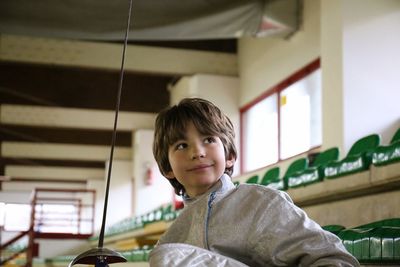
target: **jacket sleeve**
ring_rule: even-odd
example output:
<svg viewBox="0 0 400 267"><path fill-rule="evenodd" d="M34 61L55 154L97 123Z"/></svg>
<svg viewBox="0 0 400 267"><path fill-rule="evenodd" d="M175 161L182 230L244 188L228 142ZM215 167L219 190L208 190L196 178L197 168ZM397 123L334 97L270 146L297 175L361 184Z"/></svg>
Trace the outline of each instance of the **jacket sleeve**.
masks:
<svg viewBox="0 0 400 267"><path fill-rule="evenodd" d="M249 240L251 250L255 261L260 263L260 265L285 266L360 266L358 262L352 255L347 252L339 238L333 234L324 230L315 222L308 217L305 212L293 204L292 200L285 192L267 189L269 190L263 194L273 194L273 197L268 197L268 201L261 201L257 211L254 222L256 226Z"/></svg>
<svg viewBox="0 0 400 267"><path fill-rule="evenodd" d="M248 266L234 259L218 254L212 252L208 250L186 244L178 243L171 243L169 244L164 244L156 246L152 251L150 255L149 263L151 267L163 267L167 266L174 267L185 267L189 266L204 267L248 267Z"/></svg>

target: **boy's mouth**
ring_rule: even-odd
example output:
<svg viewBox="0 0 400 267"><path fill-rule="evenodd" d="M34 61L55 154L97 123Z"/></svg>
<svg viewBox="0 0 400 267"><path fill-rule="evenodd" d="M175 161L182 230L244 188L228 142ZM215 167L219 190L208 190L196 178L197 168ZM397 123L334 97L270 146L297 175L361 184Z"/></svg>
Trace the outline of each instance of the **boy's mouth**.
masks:
<svg viewBox="0 0 400 267"><path fill-rule="evenodd" d="M197 171L202 170L208 168L212 166L212 164L201 164L197 165L187 170L190 171Z"/></svg>

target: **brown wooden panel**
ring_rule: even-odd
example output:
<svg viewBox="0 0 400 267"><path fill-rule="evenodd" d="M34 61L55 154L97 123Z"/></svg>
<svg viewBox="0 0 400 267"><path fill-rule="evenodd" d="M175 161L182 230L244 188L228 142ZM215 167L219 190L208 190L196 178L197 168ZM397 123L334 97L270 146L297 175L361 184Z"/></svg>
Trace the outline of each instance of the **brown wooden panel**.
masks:
<svg viewBox="0 0 400 267"><path fill-rule="evenodd" d="M237 39L216 39L212 40L196 40L174 41L132 41L128 43L131 44L142 45L149 46L162 47L177 48L194 50L209 51L228 53L235 54L237 53Z"/></svg>
<svg viewBox="0 0 400 267"><path fill-rule="evenodd" d="M16 141L39 142L73 144L104 145L109 146L111 145L112 131L106 130L102 130L59 128L40 127L19 126L0 124L0 141ZM118 131L116 141L116 146L131 147L132 141L132 133L127 131Z"/></svg>
<svg viewBox="0 0 400 267"><path fill-rule="evenodd" d="M105 161L89 161L67 160L49 160L22 158L8 158L2 157L0 160L0 166L11 165L15 165L36 166L59 167L69 167L90 168L105 168ZM4 168L2 174L4 174Z"/></svg>
<svg viewBox="0 0 400 267"><path fill-rule="evenodd" d="M75 184L79 184L83 185L87 183L87 180L78 180L74 179L69 180L65 179L54 179L46 178L48 179L38 178L32 178L26 179L28 178L22 178L14 177L9 181L5 181L5 183L22 182L30 183L34 183L38 185L36 186L39 187L45 188L47 183L60 183Z"/></svg>
<svg viewBox="0 0 400 267"><path fill-rule="evenodd" d="M48 65L14 63L10 62L0 62L0 103L39 105L63 107L96 109L115 110L117 92L119 79L119 72L107 70L90 68L65 67ZM130 72L125 72L121 100L120 110L125 111L150 112L156 113L169 104L169 93L166 86L175 78L171 76L146 74Z"/></svg>

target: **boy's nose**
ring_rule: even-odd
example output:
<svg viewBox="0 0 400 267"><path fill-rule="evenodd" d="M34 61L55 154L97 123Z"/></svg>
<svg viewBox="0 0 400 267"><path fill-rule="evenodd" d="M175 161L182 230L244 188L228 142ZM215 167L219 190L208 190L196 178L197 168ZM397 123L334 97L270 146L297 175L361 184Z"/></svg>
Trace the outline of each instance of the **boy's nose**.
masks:
<svg viewBox="0 0 400 267"><path fill-rule="evenodd" d="M205 152L204 148L203 148L200 146L195 146L192 151L192 159L204 158L205 156Z"/></svg>

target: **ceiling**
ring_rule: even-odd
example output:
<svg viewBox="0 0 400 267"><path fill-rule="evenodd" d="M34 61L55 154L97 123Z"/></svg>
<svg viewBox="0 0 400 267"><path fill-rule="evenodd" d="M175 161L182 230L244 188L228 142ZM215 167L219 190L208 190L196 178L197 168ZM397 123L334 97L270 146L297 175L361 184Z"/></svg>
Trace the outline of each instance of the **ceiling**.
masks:
<svg viewBox="0 0 400 267"><path fill-rule="evenodd" d="M213 0L202 0L186 1L170 0L167 5L165 0L134 0L130 30L129 45L137 45L149 47L164 47L201 51L209 51L233 55L237 53L237 38L245 36L273 35L286 36L296 30L299 20L300 1L288 0L263 1ZM114 110L119 77L119 70L94 67L77 66L31 62L23 59L13 60L4 59L1 55L8 51L0 50L0 105L10 104L97 110ZM121 43L124 35L128 6L128 1L85 0L72 0L59 2L50 0L38 0L33 2L28 0L1 0L0 5L0 37L5 35L30 36L37 38L48 38L83 41L108 44ZM126 70L124 76L121 106L121 111L156 113L169 104L168 85L174 83L180 78L181 74ZM93 145L110 145L111 130L42 127L10 124L0 121L0 142L20 142ZM57 166L99 168L104 168L104 161L61 160L48 158L42 159L34 159L27 157L7 157L2 154L0 158L0 177L5 175L5 168L9 165ZM116 145L122 147L131 147L131 131L121 131L118 135ZM24 177L12 177L22 182Z"/></svg>

